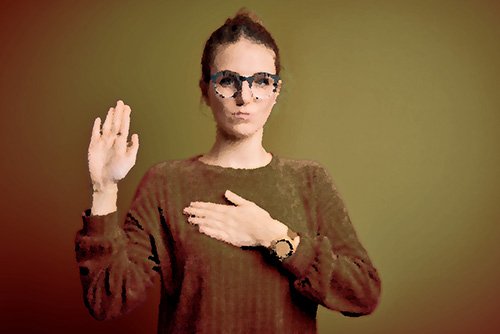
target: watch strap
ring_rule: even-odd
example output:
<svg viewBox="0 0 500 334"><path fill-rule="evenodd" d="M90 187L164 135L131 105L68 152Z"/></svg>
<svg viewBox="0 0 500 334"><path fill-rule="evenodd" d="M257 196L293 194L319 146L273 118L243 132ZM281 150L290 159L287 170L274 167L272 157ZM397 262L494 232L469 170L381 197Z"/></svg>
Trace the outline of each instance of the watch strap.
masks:
<svg viewBox="0 0 500 334"><path fill-rule="evenodd" d="M288 237L293 240L298 236L298 234L290 229L291 228L288 228L287 233Z"/></svg>

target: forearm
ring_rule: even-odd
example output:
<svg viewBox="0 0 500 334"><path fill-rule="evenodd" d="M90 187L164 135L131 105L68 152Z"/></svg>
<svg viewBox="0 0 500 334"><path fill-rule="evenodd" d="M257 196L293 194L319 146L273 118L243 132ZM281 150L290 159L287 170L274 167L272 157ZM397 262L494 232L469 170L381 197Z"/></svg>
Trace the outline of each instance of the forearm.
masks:
<svg viewBox="0 0 500 334"><path fill-rule="evenodd" d="M293 255L286 259L284 265L295 274L296 278L294 285L298 291L330 309L339 311L345 315L364 315L372 313L379 302L381 291L381 280L366 251L360 242L350 220L347 208L327 170L321 166L316 166L313 173L315 179L313 192L314 201L307 206L312 208L317 228L307 234L301 234L301 245Z"/></svg>
<svg viewBox="0 0 500 334"><path fill-rule="evenodd" d="M147 288L153 285L155 276L162 273L160 259L171 259L164 252L165 248L159 231L161 213L155 193L156 181L156 169L150 169L143 177L137 189L123 224L120 220L116 209L117 185L113 184L108 187L94 187L93 204L92 209L85 210L82 215L83 223L83 228L77 232L75 243L76 258L80 272L84 301L92 316L100 320L115 318L127 313L145 300ZM172 290L171 273L167 272L165 280Z"/></svg>
<svg viewBox="0 0 500 334"><path fill-rule="evenodd" d="M345 315L354 316L367 315L372 313L379 303L381 292L381 282L377 271L368 258L356 258L346 255L339 255L334 262L332 276L330 280L330 288L324 301L326 305L333 309L337 309Z"/></svg>
<svg viewBox="0 0 500 334"><path fill-rule="evenodd" d="M152 277L155 272L155 267L160 261L156 258L149 258L152 262L146 260L151 252L151 246L149 242L148 235L140 233L139 229L133 230L129 229L127 233L118 226L117 213L115 212L109 215L101 216L84 216L84 228L77 233L75 243L76 258L79 269L85 303L89 309L92 316L99 320L104 320L118 317L133 309L145 299L145 290L152 285ZM134 242L130 242L131 238Z"/></svg>
<svg viewBox="0 0 500 334"><path fill-rule="evenodd" d="M342 312L343 314L356 315L372 313L378 303L381 288L378 274L366 254L343 253L339 251L334 253L329 239L324 235L310 236L304 235L300 245L297 249L296 253L284 260L283 265L296 276L293 286L303 295L330 309Z"/></svg>

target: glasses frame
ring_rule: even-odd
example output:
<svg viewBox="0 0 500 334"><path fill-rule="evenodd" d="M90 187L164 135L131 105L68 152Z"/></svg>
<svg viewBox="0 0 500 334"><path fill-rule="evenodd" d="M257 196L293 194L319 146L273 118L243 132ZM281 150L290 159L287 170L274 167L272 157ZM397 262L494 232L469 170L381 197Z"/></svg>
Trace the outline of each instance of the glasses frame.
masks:
<svg viewBox="0 0 500 334"><path fill-rule="evenodd" d="M227 70L222 70L210 76L210 81L213 83L214 91L219 97L224 98L235 98L239 92L241 93L243 82L246 81L249 83L249 88L252 89L252 84L255 79L255 75L263 74L270 77L274 80L273 87L274 85L273 93L277 93L278 84L280 80L280 76L276 74L272 74L265 72L257 72L250 76L243 76L236 72L231 71ZM217 78L221 76L227 74L233 74L238 81L238 87L235 93L231 96L225 96L217 92L216 86L216 82ZM259 99L258 96L254 98ZM253 97L253 91L252 94Z"/></svg>

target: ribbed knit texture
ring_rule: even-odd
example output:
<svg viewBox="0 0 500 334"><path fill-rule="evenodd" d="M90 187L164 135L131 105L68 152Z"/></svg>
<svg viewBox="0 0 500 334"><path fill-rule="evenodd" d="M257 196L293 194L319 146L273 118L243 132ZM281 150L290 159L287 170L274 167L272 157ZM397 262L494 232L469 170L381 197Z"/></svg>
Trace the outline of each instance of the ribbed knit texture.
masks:
<svg viewBox="0 0 500 334"><path fill-rule="evenodd" d="M83 227L76 235L75 247L82 285L85 305L96 319L111 319L127 313L144 301L146 289L152 286L158 275L162 284L158 326L158 333L317 333L316 318L318 304L350 316L370 314L378 304L381 288L379 275L357 237L344 204L328 172L318 162L282 158L274 155L269 165L253 169L226 168L203 163L198 160L199 155L187 159L166 161L154 165L146 173L139 184L124 222L118 221L118 212L100 216L92 215L89 208L82 213ZM295 253L281 263L263 247L237 247L199 232L197 226L189 223L182 211L193 201L200 201L229 204L223 195L227 189L255 203L270 213L271 217L278 220L300 235L300 243Z"/></svg>

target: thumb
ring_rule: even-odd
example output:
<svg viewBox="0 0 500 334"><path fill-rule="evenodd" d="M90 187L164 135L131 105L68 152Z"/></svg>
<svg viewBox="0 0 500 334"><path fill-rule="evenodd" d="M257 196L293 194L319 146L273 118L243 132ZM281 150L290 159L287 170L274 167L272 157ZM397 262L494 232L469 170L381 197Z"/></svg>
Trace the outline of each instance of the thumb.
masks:
<svg viewBox="0 0 500 334"><path fill-rule="evenodd" d="M249 203L250 201L247 200L234 193L229 190L226 190L225 195L226 198L233 203L237 205L241 205Z"/></svg>

